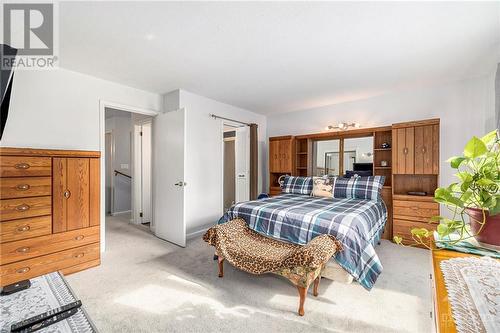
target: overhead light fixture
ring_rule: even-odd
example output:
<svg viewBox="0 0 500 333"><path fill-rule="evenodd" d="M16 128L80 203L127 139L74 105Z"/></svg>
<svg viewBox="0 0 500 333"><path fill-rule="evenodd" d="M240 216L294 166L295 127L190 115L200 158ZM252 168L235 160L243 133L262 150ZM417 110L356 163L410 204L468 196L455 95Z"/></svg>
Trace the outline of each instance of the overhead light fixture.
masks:
<svg viewBox="0 0 500 333"><path fill-rule="evenodd" d="M360 128L361 126L358 122L350 123L341 122L336 126L331 125L327 126L327 130L331 130L336 129L343 131L348 130L350 127L355 128Z"/></svg>

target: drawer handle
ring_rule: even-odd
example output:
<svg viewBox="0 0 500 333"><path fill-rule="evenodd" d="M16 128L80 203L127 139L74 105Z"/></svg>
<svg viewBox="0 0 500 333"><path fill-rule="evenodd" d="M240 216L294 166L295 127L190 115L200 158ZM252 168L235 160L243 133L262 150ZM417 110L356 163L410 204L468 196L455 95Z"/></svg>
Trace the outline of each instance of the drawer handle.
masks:
<svg viewBox="0 0 500 333"><path fill-rule="evenodd" d="M30 269L29 267L23 267L25 268L18 269L16 272L20 274L26 273L31 270Z"/></svg>
<svg viewBox="0 0 500 333"><path fill-rule="evenodd" d="M66 199L70 198L71 194L72 193L68 190L65 190L63 194Z"/></svg>
<svg viewBox="0 0 500 333"><path fill-rule="evenodd" d="M83 235L79 235L75 237L75 240L79 241L84 239L85 236Z"/></svg>
<svg viewBox="0 0 500 333"><path fill-rule="evenodd" d="M16 187L17 190L24 191L30 189L30 185L28 184L18 184Z"/></svg>
<svg viewBox="0 0 500 333"><path fill-rule="evenodd" d="M403 150L403 154L406 154L404 155L408 154L408 148L405 147Z"/></svg>
<svg viewBox="0 0 500 333"><path fill-rule="evenodd" d="M16 251L16 252L21 253L25 253L29 252L30 248L28 247L20 247L22 248L18 248Z"/></svg>
<svg viewBox="0 0 500 333"><path fill-rule="evenodd" d="M28 230L30 230L30 226L28 225L23 225L25 226L21 226L16 229L20 232L30 231Z"/></svg>
<svg viewBox="0 0 500 333"><path fill-rule="evenodd" d="M79 254L75 254L74 257L76 258L80 258L84 257L85 254L83 253L77 253Z"/></svg>
<svg viewBox="0 0 500 333"><path fill-rule="evenodd" d="M23 169L21 170L29 169L30 167L30 165L26 163L18 163L13 166L17 169Z"/></svg>
<svg viewBox="0 0 500 333"><path fill-rule="evenodd" d="M18 211L26 211L30 209L30 206L26 204L22 204L16 207L17 212Z"/></svg>

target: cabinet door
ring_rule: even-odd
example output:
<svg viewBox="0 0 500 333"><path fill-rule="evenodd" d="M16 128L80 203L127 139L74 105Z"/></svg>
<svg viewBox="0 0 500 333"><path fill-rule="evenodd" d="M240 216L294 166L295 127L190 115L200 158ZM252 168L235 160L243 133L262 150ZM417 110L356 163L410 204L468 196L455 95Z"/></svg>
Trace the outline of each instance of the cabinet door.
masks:
<svg viewBox="0 0 500 333"><path fill-rule="evenodd" d="M71 230L89 227L90 225L89 211L90 203L90 191L89 181L90 177L89 158L67 158L67 190L70 194L65 196L67 199L67 231Z"/></svg>
<svg viewBox="0 0 500 333"><path fill-rule="evenodd" d="M87 227L99 224L99 183L98 159L82 158L53 158L53 233L63 232ZM93 180L91 187L91 173Z"/></svg>
<svg viewBox="0 0 500 333"><path fill-rule="evenodd" d="M269 164L270 172L279 172L280 165L279 164L279 141L273 140L274 141L269 141Z"/></svg>
<svg viewBox="0 0 500 333"><path fill-rule="evenodd" d="M425 126L415 127L415 174L431 174L438 173L438 142L437 137L438 125L429 125Z"/></svg>
<svg viewBox="0 0 500 333"><path fill-rule="evenodd" d="M291 140L281 140L279 141L280 161L280 166L281 172L286 172L291 173L292 169L291 152Z"/></svg>
<svg viewBox="0 0 500 333"><path fill-rule="evenodd" d="M414 174L414 135L414 127L409 127L407 128L401 128L393 130L393 138L394 142L393 146L394 152L393 160L394 166L394 174Z"/></svg>
<svg viewBox="0 0 500 333"><path fill-rule="evenodd" d="M64 198L64 193L67 188L67 181L66 177L67 171L67 158L53 158L52 165L52 192L53 206L52 229L53 233L63 232L67 230L67 201L65 197Z"/></svg>

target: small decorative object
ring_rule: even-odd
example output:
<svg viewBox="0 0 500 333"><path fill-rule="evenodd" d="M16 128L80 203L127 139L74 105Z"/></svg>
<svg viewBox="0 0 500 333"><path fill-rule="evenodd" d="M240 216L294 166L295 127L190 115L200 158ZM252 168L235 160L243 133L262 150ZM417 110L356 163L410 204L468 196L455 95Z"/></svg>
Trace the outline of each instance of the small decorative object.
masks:
<svg viewBox="0 0 500 333"><path fill-rule="evenodd" d="M439 242L447 242L452 245L469 238L474 237L482 246L500 249L500 172L499 168L500 154L500 139L498 130L494 130L481 138L474 137L466 144L462 156L453 157L448 160L452 168L457 170L458 182L451 184L447 187L439 187L434 194L434 200L449 209L451 213L450 217L438 216L433 217L433 221L441 221L437 228ZM411 230L412 237L416 243L430 248L430 238L434 234L426 228L415 228ZM401 243L402 239L400 236L394 236L395 243ZM456 234L460 237L450 237Z"/></svg>
<svg viewBox="0 0 500 333"><path fill-rule="evenodd" d="M390 148L390 144L387 142L383 142L380 147L384 149Z"/></svg>
<svg viewBox="0 0 500 333"><path fill-rule="evenodd" d="M380 163L381 166L383 167L387 167L388 166L388 162L386 160L382 160Z"/></svg>

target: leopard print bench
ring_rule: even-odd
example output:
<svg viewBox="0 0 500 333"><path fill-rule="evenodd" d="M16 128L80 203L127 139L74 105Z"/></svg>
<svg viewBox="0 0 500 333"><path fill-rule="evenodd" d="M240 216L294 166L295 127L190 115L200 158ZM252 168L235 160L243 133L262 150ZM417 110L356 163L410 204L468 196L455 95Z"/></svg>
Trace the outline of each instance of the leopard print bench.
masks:
<svg viewBox="0 0 500 333"><path fill-rule="evenodd" d="M223 263L225 259L236 267L249 273L255 274L274 273L285 277L297 287L299 294L299 308L298 312L300 316L304 316L304 304L308 288L314 281L313 295L317 297L321 273L326 263L336 252L341 250L341 244L331 235L320 235L304 246L287 243L263 236L250 229L243 219L238 218L223 224L212 227L203 235L203 240L215 247L218 258L219 277L223 278Z"/></svg>

